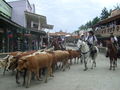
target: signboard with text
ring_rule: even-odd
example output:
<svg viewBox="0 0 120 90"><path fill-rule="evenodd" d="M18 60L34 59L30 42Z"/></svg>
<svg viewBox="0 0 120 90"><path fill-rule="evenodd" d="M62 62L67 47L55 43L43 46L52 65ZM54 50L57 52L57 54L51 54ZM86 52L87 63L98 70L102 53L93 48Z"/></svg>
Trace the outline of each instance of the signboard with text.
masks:
<svg viewBox="0 0 120 90"><path fill-rule="evenodd" d="M11 18L12 12L12 7L9 6L4 0L0 0L0 14L1 14L8 18Z"/></svg>

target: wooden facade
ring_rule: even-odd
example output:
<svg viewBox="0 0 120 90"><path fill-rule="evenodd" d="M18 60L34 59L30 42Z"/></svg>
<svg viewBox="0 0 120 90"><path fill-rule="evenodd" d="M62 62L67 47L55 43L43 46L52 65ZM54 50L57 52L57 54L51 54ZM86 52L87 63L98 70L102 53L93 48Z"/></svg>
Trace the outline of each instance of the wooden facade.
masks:
<svg viewBox="0 0 120 90"><path fill-rule="evenodd" d="M105 19L99 22L94 26L93 27L94 31L95 29L95 34L100 35L103 37L109 37L110 35L110 33L112 33L117 36L120 36L120 10L115 10L111 13L111 17L110 15L107 19Z"/></svg>

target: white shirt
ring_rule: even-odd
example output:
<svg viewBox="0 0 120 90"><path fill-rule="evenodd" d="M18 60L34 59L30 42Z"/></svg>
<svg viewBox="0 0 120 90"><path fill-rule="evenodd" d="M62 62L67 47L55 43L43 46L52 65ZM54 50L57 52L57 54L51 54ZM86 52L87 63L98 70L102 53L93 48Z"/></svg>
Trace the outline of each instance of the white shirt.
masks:
<svg viewBox="0 0 120 90"><path fill-rule="evenodd" d="M95 35L93 36L88 36L87 40L88 42L89 43L93 45L97 42L97 39Z"/></svg>
<svg viewBox="0 0 120 90"><path fill-rule="evenodd" d="M111 42L114 43L114 41L118 42L118 40L116 36L112 37L111 38Z"/></svg>

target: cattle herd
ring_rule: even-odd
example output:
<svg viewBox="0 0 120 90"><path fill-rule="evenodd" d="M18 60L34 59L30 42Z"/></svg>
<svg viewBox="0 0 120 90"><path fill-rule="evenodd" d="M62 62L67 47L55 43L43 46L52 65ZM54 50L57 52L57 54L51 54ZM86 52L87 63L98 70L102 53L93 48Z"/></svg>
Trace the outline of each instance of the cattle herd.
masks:
<svg viewBox="0 0 120 90"><path fill-rule="evenodd" d="M47 50L38 50L36 51L32 51L22 52L18 51L9 53L8 55L0 60L0 68L3 68L4 72L3 70L3 75L5 75L5 72L9 71L13 71L17 74L15 75L16 79L16 83L19 84L20 84L19 79L21 77L23 77L23 85L25 85L25 87L29 87L31 79L31 77L35 79L35 80L39 80L43 79L45 83L46 81L47 83L47 79L50 75L50 77L54 77L54 75L53 75L56 70L60 70L65 71L66 68L69 68L70 70L70 65L72 64L72 60L74 59L74 63L78 63L80 61L78 61L80 57L81 56L80 51L74 50L53 50L55 51ZM44 76L44 80L43 78Z"/></svg>

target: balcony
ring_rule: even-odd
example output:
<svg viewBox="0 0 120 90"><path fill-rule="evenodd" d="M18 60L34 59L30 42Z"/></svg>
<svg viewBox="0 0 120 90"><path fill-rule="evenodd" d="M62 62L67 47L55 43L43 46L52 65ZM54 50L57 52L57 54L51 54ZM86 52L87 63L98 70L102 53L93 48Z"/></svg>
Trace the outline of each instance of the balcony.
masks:
<svg viewBox="0 0 120 90"><path fill-rule="evenodd" d="M95 32L96 35L100 35L106 37L107 37L111 34L109 33L114 33L114 35L119 36L120 34L120 25L118 25L111 27L107 27L103 29L97 29Z"/></svg>

